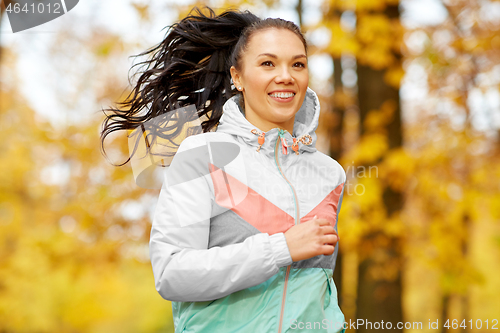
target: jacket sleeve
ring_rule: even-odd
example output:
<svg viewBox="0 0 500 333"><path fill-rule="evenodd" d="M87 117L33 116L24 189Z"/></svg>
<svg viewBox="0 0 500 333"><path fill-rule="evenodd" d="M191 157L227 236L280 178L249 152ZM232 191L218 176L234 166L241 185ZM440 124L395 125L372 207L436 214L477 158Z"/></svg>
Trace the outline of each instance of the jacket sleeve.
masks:
<svg viewBox="0 0 500 333"><path fill-rule="evenodd" d="M200 165L200 159L194 158L183 159L177 158L178 154L200 146L200 134L186 138L181 144L167 172L165 181L160 193L154 215L150 237L149 248L156 289L163 298L172 301L205 301L217 299L237 291L262 283L278 272L280 267L290 265L292 261L284 234L280 233L274 234L260 233L247 238L243 242L221 247L208 248L210 221L212 211L213 195L209 180L210 175L197 170L205 170ZM174 183L169 177L179 174L198 174L197 178L166 186L168 178L169 184Z"/></svg>

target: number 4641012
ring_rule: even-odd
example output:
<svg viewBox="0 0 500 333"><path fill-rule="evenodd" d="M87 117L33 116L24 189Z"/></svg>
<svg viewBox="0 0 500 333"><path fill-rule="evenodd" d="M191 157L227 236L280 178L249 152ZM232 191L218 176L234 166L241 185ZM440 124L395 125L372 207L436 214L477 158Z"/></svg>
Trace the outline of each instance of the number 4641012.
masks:
<svg viewBox="0 0 500 333"><path fill-rule="evenodd" d="M459 321L457 319L453 319L453 320L448 319L443 326L449 329L467 328L468 327L471 329L475 328L478 329L489 329L498 330L498 319L489 320L485 320L477 319L475 322L471 319L467 321L464 319L459 325Z"/></svg>
<svg viewBox="0 0 500 333"><path fill-rule="evenodd" d="M25 3L22 9L19 3L9 3L6 9L6 13L18 13L22 12L29 13L63 13L63 9L60 3L56 3L52 4L50 3L44 4L39 2L36 7L34 3L30 5Z"/></svg>

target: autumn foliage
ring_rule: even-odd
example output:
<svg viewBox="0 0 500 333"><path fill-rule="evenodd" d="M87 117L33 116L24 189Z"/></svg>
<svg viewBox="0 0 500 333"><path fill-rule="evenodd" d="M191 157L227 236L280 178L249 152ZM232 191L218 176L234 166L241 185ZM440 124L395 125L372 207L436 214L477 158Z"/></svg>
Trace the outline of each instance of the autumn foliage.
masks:
<svg viewBox="0 0 500 333"><path fill-rule="evenodd" d="M356 320L357 303L363 296L383 300L390 291L376 285L373 294L359 295L361 265L367 257L374 263L363 277L373 281L401 281L400 304L386 304L401 309L405 322L452 319L499 319L500 297L500 198L500 22L498 1L434 1L443 14L439 23L416 24L407 19L410 1L368 0L323 1L319 4L321 16L314 24L302 24L307 38L321 31L329 36L328 43L311 46L310 55L327 55L334 66L332 77L317 87L322 105L318 148L335 155L346 171L348 181L339 219L342 255L339 289L340 306L348 319ZM20 57L15 50L2 45L0 56L0 332L173 332L170 304L156 293L148 252L149 230L158 191L141 189L135 184L130 166L116 167L109 162L122 162L129 150L124 135L109 139L109 159L104 158L99 149L99 131L103 118L100 110L127 96L126 72L117 71L116 62L151 46L130 42L97 26L89 25L90 34L72 45L73 35L60 31L51 50L63 63L85 50L91 65L76 76L82 90L87 87L91 93L72 96L70 102L89 95L95 110L85 110L76 103L73 110L84 115L85 121L68 121L56 125L35 112L21 89L21 81L15 69ZM365 111L366 96L357 90L369 79L366 73L378 74L369 84L375 92L381 85L396 92L397 99L387 99ZM278 8L277 2L229 1L223 6L242 6L264 16L263 8ZM129 4L144 25L157 15L147 5ZM175 8L183 17L193 5ZM296 10L307 11L300 0ZM399 142L394 133L397 120Z"/></svg>

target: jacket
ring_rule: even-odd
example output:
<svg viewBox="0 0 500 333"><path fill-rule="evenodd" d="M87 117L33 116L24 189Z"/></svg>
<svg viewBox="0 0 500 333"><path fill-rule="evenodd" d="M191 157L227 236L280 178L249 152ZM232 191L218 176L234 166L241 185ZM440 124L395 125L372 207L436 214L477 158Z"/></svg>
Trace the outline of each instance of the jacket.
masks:
<svg viewBox="0 0 500 333"><path fill-rule="evenodd" d="M337 290L332 277L338 250L338 242L333 255L321 255L302 261L292 262L284 234L291 226L309 221L315 216L328 219L336 229L343 196L346 174L338 162L317 150L315 146L320 107L317 95L308 88L303 104L295 117L293 134L277 127L264 133L247 121L241 108L239 95L234 96L226 102L216 131L193 135L183 140L167 171L154 214L150 237L150 254L156 289L163 298L171 301L176 333L187 332L247 333L264 332L343 332L344 316L338 305Z"/></svg>

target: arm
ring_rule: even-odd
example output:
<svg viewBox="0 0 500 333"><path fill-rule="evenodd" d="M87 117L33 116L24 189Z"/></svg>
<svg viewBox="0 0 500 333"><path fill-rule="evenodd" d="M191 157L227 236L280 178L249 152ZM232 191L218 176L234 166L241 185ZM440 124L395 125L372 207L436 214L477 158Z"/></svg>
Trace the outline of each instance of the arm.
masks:
<svg viewBox="0 0 500 333"><path fill-rule="evenodd" d="M266 232L257 234L247 238L244 242L221 247L208 248L208 242L213 195L207 178L211 175L204 175L199 158L189 159L176 158L178 153L200 146L201 136L194 136L183 140L166 176L172 177L176 175L197 172L201 177L171 186L164 186L161 191L154 216L150 240L150 256L157 290L163 298L173 301L206 301L220 298L237 291L262 283L278 272L280 267L288 265L292 262L283 232L269 236ZM174 183L170 177L168 183Z"/></svg>

